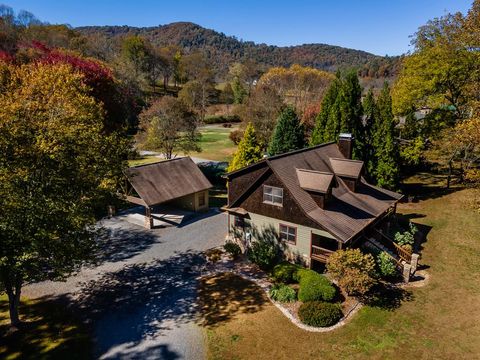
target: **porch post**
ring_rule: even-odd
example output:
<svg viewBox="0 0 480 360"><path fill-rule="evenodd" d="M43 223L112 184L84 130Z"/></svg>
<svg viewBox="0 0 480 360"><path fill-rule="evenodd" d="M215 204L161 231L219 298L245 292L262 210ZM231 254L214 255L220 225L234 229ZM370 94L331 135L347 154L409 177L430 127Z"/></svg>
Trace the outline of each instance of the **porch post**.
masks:
<svg viewBox="0 0 480 360"><path fill-rule="evenodd" d="M151 208L147 206L145 208L145 227L148 229L152 229L153 227L153 219L151 213Z"/></svg>

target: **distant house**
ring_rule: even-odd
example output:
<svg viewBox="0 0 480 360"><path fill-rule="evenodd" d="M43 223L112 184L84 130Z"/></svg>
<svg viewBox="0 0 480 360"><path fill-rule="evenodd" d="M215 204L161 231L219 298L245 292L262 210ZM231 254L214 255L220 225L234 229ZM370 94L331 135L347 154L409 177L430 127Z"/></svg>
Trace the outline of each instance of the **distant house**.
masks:
<svg viewBox="0 0 480 360"><path fill-rule="evenodd" d="M368 238L381 237L377 232L396 210L396 205L403 195L368 184L363 177L364 165L362 161L352 160L352 138L350 134L342 134L338 143L329 143L268 158L237 171L227 174L228 188L228 205L223 208L228 214L228 224L229 238L239 242L246 248L252 240L266 231L275 232L278 239L286 245L285 255L289 260L300 262L311 267L325 263L331 253L342 248L359 245Z"/></svg>
<svg viewBox="0 0 480 360"><path fill-rule="evenodd" d="M153 207L160 205L168 205L196 212L207 210L209 206L209 189L213 186L190 157L183 157L146 165L137 166L127 169L126 173L127 183L126 190L124 195L126 200L134 204L140 205L145 207L145 225L148 229L153 227L153 220L151 214Z"/></svg>

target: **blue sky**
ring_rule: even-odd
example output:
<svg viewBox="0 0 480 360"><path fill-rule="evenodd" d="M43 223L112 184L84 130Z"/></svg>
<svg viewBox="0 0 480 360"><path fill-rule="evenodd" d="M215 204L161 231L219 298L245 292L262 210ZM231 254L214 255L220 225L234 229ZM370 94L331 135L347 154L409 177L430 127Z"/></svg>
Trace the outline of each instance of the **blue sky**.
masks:
<svg viewBox="0 0 480 360"><path fill-rule="evenodd" d="M153 26L178 21L190 21L241 39L281 46L308 43L324 43L368 51L380 55L398 55L409 50L410 37L417 28L431 18L441 16L448 12L466 12L471 5L472 0L306 0L289 1L279 0L202 1L184 0L127 0L0 0L17 11L21 9L30 11L42 20L52 23L67 23L73 26L94 25L112 25Z"/></svg>

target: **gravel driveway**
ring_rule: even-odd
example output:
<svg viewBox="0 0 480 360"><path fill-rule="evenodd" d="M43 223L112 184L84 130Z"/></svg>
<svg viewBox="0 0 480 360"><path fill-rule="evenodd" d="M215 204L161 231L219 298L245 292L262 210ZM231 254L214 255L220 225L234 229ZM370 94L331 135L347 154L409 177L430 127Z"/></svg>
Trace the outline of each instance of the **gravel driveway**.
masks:
<svg viewBox="0 0 480 360"><path fill-rule="evenodd" d="M65 300L95 328L96 357L103 359L200 359L205 358L203 333L196 323L196 278L204 261L203 251L221 245L224 241L226 229L226 216L214 210L174 227L147 230L119 218L104 220L105 235L101 242L103 256L98 266L86 268L65 282L44 282L27 286L23 294L30 298L57 298Z"/></svg>

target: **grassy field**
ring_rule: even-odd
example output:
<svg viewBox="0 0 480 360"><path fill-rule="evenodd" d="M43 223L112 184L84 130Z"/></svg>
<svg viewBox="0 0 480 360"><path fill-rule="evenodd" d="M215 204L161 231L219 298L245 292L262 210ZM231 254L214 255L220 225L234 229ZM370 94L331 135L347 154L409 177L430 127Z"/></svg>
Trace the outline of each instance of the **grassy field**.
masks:
<svg viewBox="0 0 480 360"><path fill-rule="evenodd" d="M220 125L216 126L209 126L200 128L200 132L202 136L199 144L202 150L201 152L194 152L187 155L209 160L222 161L229 161L237 148L229 138L230 132L238 128L239 127L225 128ZM155 156L144 156L139 159L129 160L129 166L134 166L152 163L161 161L162 160Z"/></svg>
<svg viewBox="0 0 480 360"><path fill-rule="evenodd" d="M8 311L8 301L4 295L0 299L0 358L8 360L19 359L88 359L92 357L92 342L87 328L60 305L52 302L29 301L23 300L20 309L21 318L26 324L27 328L12 333L9 328Z"/></svg>
<svg viewBox="0 0 480 360"><path fill-rule="evenodd" d="M478 359L480 355L480 267L480 215L470 207L472 197L480 195L474 190L461 190L453 192L440 191L435 185L423 186L421 176L408 181L419 190L419 202L399 205L399 212L419 225L424 232L428 232L420 262L430 277L425 287L413 288L387 303L363 307L346 326L329 333L311 333L301 330L292 324L270 302L266 301L260 289L248 282L221 277L206 279L200 296L210 309L204 313L209 359L441 359Z"/></svg>
<svg viewBox="0 0 480 360"><path fill-rule="evenodd" d="M210 126L199 129L202 136L199 144L202 149L202 151L198 153L192 153L189 155L210 160L221 161L229 161L237 147L229 138L230 132L238 128L239 127L225 128L221 126Z"/></svg>

